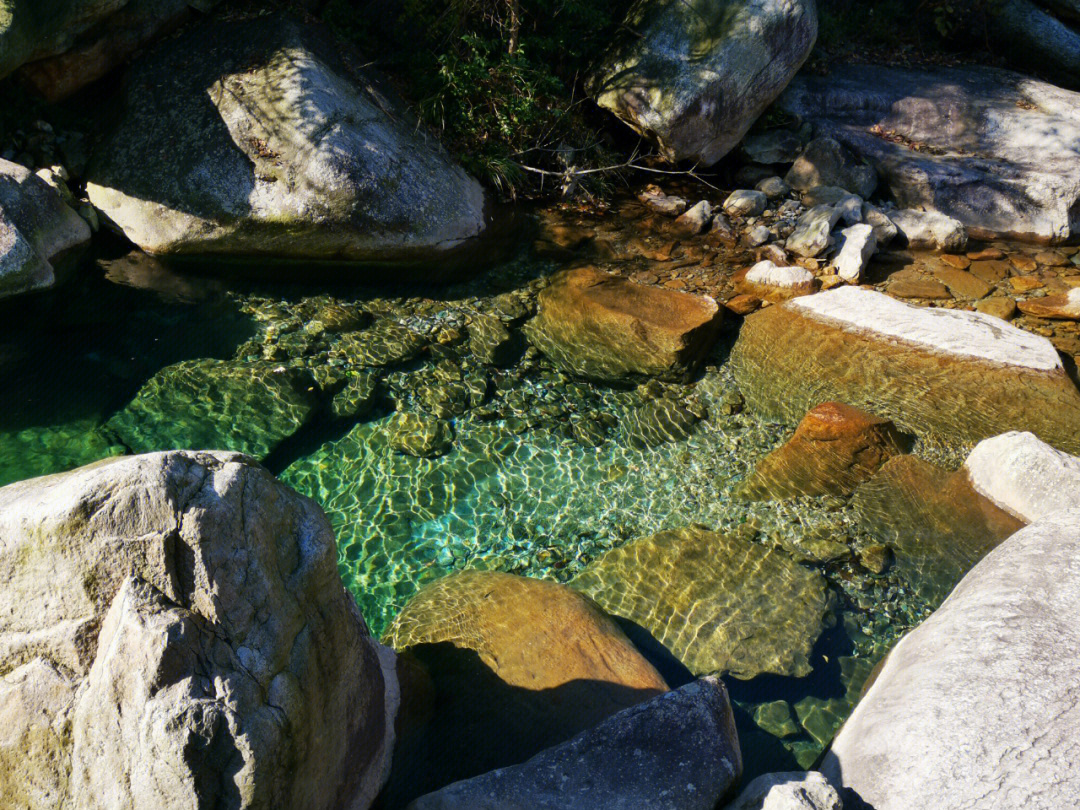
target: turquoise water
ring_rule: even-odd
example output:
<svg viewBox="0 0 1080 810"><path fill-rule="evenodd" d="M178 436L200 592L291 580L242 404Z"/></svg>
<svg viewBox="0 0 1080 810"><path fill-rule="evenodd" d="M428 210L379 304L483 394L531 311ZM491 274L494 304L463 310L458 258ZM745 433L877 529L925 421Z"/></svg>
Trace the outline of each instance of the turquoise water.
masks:
<svg viewBox="0 0 1080 810"><path fill-rule="evenodd" d="M499 318L515 332L531 311L535 288L558 265L522 249L519 255L467 283L435 290L263 285L178 274L140 255L91 260L78 279L54 293L0 307L0 372L6 394L0 414L0 483L69 469L109 455L181 447L243 450L258 457L284 481L323 505L337 533L342 577L377 635L422 584L459 568L484 568L569 581L601 553L642 535L695 523L785 548L805 558L816 540L829 539L855 552L873 541L860 534L851 506L834 498L804 498L781 503L745 503L732 492L761 456L785 441L791 430L742 412L725 360L734 333L728 332L696 383L620 389L581 383L557 371L540 355L518 344L504 368L477 362L468 324L481 315ZM764 676L731 682L750 775L780 768L809 767L851 707L866 676L894 640L930 610L897 575L871 576L848 555L843 558L812 566L824 572L836 605L836 620L818 641L809 678ZM428 459L402 454L391 445L395 410L441 416L453 441L449 453ZM664 673L672 683L689 676L675 664Z"/></svg>

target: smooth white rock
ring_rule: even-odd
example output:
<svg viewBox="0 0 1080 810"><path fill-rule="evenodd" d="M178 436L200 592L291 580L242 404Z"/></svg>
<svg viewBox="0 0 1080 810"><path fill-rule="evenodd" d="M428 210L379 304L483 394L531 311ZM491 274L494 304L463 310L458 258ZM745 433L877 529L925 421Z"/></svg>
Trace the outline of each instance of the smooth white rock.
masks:
<svg viewBox="0 0 1080 810"><path fill-rule="evenodd" d="M987 555L964 578L939 609L891 650L878 676L834 740L820 768L850 807L850 790L876 810L1062 810L1076 807L1080 791L1080 610L1080 510L1070 509L1020 530Z"/></svg>
<svg viewBox="0 0 1080 810"><path fill-rule="evenodd" d="M746 274L745 281L749 283L778 288L796 290L807 290L812 289L814 282L814 276L804 268L796 266L778 266L768 259L754 265Z"/></svg>
<svg viewBox="0 0 1080 810"><path fill-rule="evenodd" d="M990 362L1042 371L1056 371L1063 368L1055 347L1045 338L1022 330L985 313L912 306L882 293L857 287L846 286L791 301L789 305L797 308L810 317L833 324L847 331L868 333L909 343L944 354L970 357Z"/></svg>
<svg viewBox="0 0 1080 810"><path fill-rule="evenodd" d="M774 773L761 775L750 782L733 802L724 806L724 810L842 810L842 803L836 791L819 771Z"/></svg>
<svg viewBox="0 0 1080 810"><path fill-rule="evenodd" d="M907 240L909 247L916 248L936 249L948 251L961 251L967 246L967 236L965 227L960 221L942 213L931 211L920 211L908 209L889 213L889 217L899 231Z"/></svg>
<svg viewBox="0 0 1080 810"><path fill-rule="evenodd" d="M975 489L1006 511L1027 522L1034 522L1064 509L1080 508L1080 458L1060 451L1028 432L1011 431L979 442L965 461L964 467Z"/></svg>
<svg viewBox="0 0 1080 810"><path fill-rule="evenodd" d="M839 242L839 248L835 263L840 277L849 282L857 283L868 262L877 250L877 243L873 227L868 224L857 224L843 230Z"/></svg>

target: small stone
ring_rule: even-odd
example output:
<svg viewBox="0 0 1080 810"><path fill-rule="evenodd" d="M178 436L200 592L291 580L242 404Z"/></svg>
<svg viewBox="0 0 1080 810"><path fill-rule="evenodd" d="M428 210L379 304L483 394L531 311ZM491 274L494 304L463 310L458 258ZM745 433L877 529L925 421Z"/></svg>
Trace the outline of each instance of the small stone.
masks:
<svg viewBox="0 0 1080 810"><path fill-rule="evenodd" d="M738 294L724 303L725 307L732 312L738 315L747 315L757 310L761 305L762 301L759 297L747 294Z"/></svg>
<svg viewBox="0 0 1080 810"><path fill-rule="evenodd" d="M862 222L863 216L863 203L862 199L855 195L849 195L838 203L841 221L849 225L856 225Z"/></svg>
<svg viewBox="0 0 1080 810"><path fill-rule="evenodd" d="M655 212L669 216L677 216L685 211L689 203L683 198L675 196L669 196L657 186L651 185L645 188L637 197L646 207Z"/></svg>
<svg viewBox="0 0 1080 810"><path fill-rule="evenodd" d="M713 218L712 225L709 233L709 237L728 244L734 245L737 240L735 231L727 217L721 213L716 213Z"/></svg>
<svg viewBox="0 0 1080 810"><path fill-rule="evenodd" d="M1014 254L1009 257L1009 261L1019 272L1027 274L1034 273L1038 268L1038 262L1033 258L1024 254Z"/></svg>
<svg viewBox="0 0 1080 810"><path fill-rule="evenodd" d="M1048 296L1041 298L1020 301L1018 305L1021 312L1027 315L1054 320L1080 320L1080 288L1073 288L1067 294Z"/></svg>
<svg viewBox="0 0 1080 810"><path fill-rule="evenodd" d="M477 314L471 319L468 325L470 351L478 361L484 364L498 367L511 365L520 354L521 344L499 319L489 315Z"/></svg>
<svg viewBox="0 0 1080 810"><path fill-rule="evenodd" d="M793 716L790 705L784 699L761 704L755 708L753 716L754 722L764 731L776 737L782 738L794 736L800 733L800 729Z"/></svg>
<svg viewBox="0 0 1080 810"><path fill-rule="evenodd" d="M779 267L769 260L758 262L744 273L737 273L733 278L737 288L744 292L775 300L781 300L796 296L814 293L818 285L816 279L808 270L795 266Z"/></svg>
<svg viewBox="0 0 1080 810"><path fill-rule="evenodd" d="M887 545L880 544L871 544L858 550L858 557L860 565L868 571L877 575L884 573L888 566L890 561L890 551Z"/></svg>
<svg viewBox="0 0 1080 810"><path fill-rule="evenodd" d="M820 205L836 205L853 196L848 190L835 186L818 186L802 192L801 198L805 207L810 208Z"/></svg>
<svg viewBox="0 0 1080 810"><path fill-rule="evenodd" d="M872 226L879 246L885 246L895 239L899 232L897 227L885 213L873 205L864 202L863 206L862 217L863 222Z"/></svg>
<svg viewBox="0 0 1080 810"><path fill-rule="evenodd" d="M940 258L942 262L956 269L965 270L971 266L972 260L967 256L960 254L943 254Z"/></svg>
<svg viewBox="0 0 1080 810"><path fill-rule="evenodd" d="M935 249L951 252L963 251L967 243L967 234L964 225L959 221L941 213L929 211L908 210L892 211L889 216L907 242L908 246L915 249Z"/></svg>
<svg viewBox="0 0 1080 810"><path fill-rule="evenodd" d="M1045 285L1040 279L1032 276L1016 276L1009 279L1010 286L1014 292L1022 293L1041 288Z"/></svg>
<svg viewBox="0 0 1080 810"><path fill-rule="evenodd" d="M877 244L872 225L866 224L856 224L843 230L838 245L838 252L834 262L839 276L845 281L852 283L858 283L867 265L877 249Z"/></svg>
<svg viewBox="0 0 1080 810"><path fill-rule="evenodd" d="M805 258L816 257L825 251L831 242L830 233L840 217L839 211L833 205L819 205L810 209L800 217L795 230L788 239L786 245L787 250Z"/></svg>
<svg viewBox="0 0 1080 810"><path fill-rule="evenodd" d="M1014 316L1017 310L1017 306L1015 302L1012 298L1002 297L995 297L993 298L983 299L976 304L976 310L983 313L1008 321Z"/></svg>
<svg viewBox="0 0 1080 810"><path fill-rule="evenodd" d="M890 295L901 298L915 298L939 300L952 298L947 288L939 282L930 280L914 280L901 280L889 284L887 290Z"/></svg>
<svg viewBox="0 0 1080 810"><path fill-rule="evenodd" d="M776 200L787 196L792 191L789 185L781 178L777 176L773 176L762 180L756 184L755 188L766 195L769 200Z"/></svg>
<svg viewBox="0 0 1080 810"><path fill-rule="evenodd" d="M842 801L836 790L820 772L769 773L758 777L750 782L733 802L724 806L725 810L842 810Z"/></svg>
<svg viewBox="0 0 1080 810"><path fill-rule="evenodd" d="M772 234L767 226L761 225L757 225L747 233L747 243L752 247L758 247L766 243L772 238Z"/></svg>
<svg viewBox="0 0 1080 810"><path fill-rule="evenodd" d="M672 232L684 235L698 235L709 226L712 220L713 214L712 206L706 201L702 200L687 210L676 219L672 226Z"/></svg>
<svg viewBox="0 0 1080 810"><path fill-rule="evenodd" d="M747 217L760 215L767 207L768 199L763 192L755 190L741 189L733 192L725 201L723 205L724 212L731 216L738 216Z"/></svg>
<svg viewBox="0 0 1080 810"><path fill-rule="evenodd" d="M1060 253L1056 251L1044 251L1035 255L1034 259L1039 264L1050 267L1057 267L1064 266L1068 263L1066 258Z"/></svg>

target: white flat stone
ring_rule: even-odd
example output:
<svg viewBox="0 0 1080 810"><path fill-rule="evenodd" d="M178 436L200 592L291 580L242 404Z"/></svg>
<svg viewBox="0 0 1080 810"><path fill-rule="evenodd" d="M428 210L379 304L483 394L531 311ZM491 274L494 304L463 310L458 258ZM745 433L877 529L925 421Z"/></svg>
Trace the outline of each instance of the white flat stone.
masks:
<svg viewBox="0 0 1080 810"><path fill-rule="evenodd" d="M1063 509L1080 507L1080 458L1061 452L1029 432L1012 431L980 442L966 459L964 467L975 489L1004 510L1027 522L1035 522Z"/></svg>
<svg viewBox="0 0 1080 810"><path fill-rule="evenodd" d="M748 283L779 288L797 290L812 289L815 277L806 269L796 266L790 266L780 267L767 259L756 264L747 272L745 279Z"/></svg>
<svg viewBox="0 0 1080 810"><path fill-rule="evenodd" d="M939 353L1043 371L1057 371L1063 368L1058 353L1048 339L1019 329L985 313L912 306L881 293L856 287L840 287L791 301L788 305L797 308L802 314L834 325L849 332L865 333L911 344Z"/></svg>
<svg viewBox="0 0 1080 810"><path fill-rule="evenodd" d="M839 276L846 281L857 283L870 259L877 250L877 240L872 226L868 224L857 224L842 230L839 250L835 262Z"/></svg>

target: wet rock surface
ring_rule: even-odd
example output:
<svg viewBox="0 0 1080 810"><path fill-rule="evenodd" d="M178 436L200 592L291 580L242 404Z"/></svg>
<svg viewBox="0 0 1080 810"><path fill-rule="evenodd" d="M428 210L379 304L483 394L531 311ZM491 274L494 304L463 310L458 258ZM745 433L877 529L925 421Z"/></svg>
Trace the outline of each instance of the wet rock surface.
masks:
<svg viewBox="0 0 1080 810"><path fill-rule="evenodd" d="M796 564L786 553L693 526L642 538L606 553L570 583L592 597L608 612L631 620L647 629L696 675L724 672L746 680L764 672L799 676L809 673L809 652L821 631L829 608L823 577Z"/></svg>

